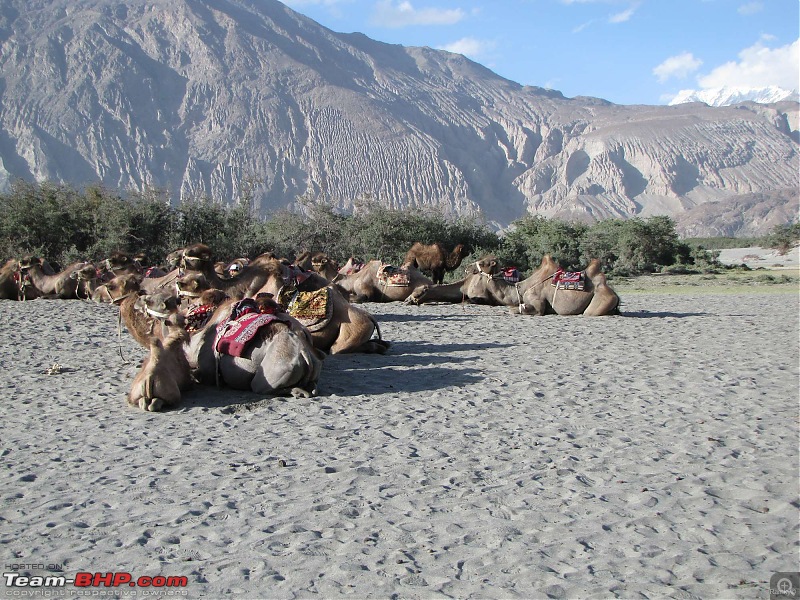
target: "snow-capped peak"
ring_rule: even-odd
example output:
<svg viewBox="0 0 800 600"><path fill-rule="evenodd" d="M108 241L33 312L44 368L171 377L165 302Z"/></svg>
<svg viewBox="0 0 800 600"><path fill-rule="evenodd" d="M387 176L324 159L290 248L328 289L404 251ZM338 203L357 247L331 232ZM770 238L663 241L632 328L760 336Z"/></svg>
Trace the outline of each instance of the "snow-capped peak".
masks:
<svg viewBox="0 0 800 600"><path fill-rule="evenodd" d="M795 97L797 92L784 89L777 86L771 86L760 88L730 87L725 87L702 90L681 90L668 104L674 105L692 102L703 102L711 106L726 106L748 101L767 104Z"/></svg>

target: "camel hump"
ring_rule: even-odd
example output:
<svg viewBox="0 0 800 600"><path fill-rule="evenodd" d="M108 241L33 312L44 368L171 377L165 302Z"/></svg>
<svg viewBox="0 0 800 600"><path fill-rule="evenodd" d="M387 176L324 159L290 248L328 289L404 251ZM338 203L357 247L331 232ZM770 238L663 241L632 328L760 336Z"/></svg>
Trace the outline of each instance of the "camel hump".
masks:
<svg viewBox="0 0 800 600"><path fill-rule="evenodd" d="M558 262L553 259L551 255L545 254L542 259L540 268L547 268L548 270L552 269L556 270L560 268Z"/></svg>
<svg viewBox="0 0 800 600"><path fill-rule="evenodd" d="M590 261L585 270L585 274L589 279L593 279L599 275L602 275L601 261L596 258L590 259Z"/></svg>

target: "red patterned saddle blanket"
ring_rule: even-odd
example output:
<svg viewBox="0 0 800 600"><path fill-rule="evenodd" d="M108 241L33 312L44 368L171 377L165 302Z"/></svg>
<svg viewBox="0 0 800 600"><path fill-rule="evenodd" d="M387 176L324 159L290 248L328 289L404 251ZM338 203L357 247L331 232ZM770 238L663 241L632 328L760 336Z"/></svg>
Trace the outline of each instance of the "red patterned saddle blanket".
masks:
<svg viewBox="0 0 800 600"><path fill-rule="evenodd" d="M272 312L266 313L259 312L258 306L253 299L247 298L234 304L230 318L217 326L217 333L215 343L215 348L218 353L238 357L243 355L248 345L256 336L260 329L268 325L274 321L287 322L287 318L281 313Z"/></svg>
<svg viewBox="0 0 800 600"><path fill-rule="evenodd" d="M185 319L185 329L191 333L198 331L204 327L214 312L216 308L214 305L210 304L192 306L187 312Z"/></svg>
<svg viewBox="0 0 800 600"><path fill-rule="evenodd" d="M378 281L383 285L391 287L406 287L410 285L410 278L408 269L405 269L388 264L383 264L379 269L377 275Z"/></svg>
<svg viewBox="0 0 800 600"><path fill-rule="evenodd" d="M585 272L566 272L562 270L558 270L553 276L552 281L552 285L558 289L573 290L582 291L585 286Z"/></svg>

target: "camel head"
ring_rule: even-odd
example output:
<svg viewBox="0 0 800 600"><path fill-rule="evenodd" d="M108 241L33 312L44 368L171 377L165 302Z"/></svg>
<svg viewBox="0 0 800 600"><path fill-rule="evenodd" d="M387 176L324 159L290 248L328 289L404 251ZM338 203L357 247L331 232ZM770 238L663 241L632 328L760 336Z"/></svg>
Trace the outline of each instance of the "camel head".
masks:
<svg viewBox="0 0 800 600"><path fill-rule="evenodd" d="M206 244L197 243L188 246L184 249L182 259L182 264L186 269L193 270L202 270L204 266L213 264L213 255L211 249Z"/></svg>
<svg viewBox="0 0 800 600"><path fill-rule="evenodd" d="M137 294L140 288L141 277L134 274L126 274L114 278L103 286L111 299L111 302L116 304L133 294Z"/></svg>
<svg viewBox="0 0 800 600"><path fill-rule="evenodd" d="M500 266L496 256L488 255L466 267L465 272L466 275L481 274L490 277L498 273L500 269Z"/></svg>
<svg viewBox="0 0 800 600"><path fill-rule="evenodd" d="M168 268L172 269L177 268L180 264L182 260L185 250L185 248L180 248L169 253L166 257L166 263Z"/></svg>
<svg viewBox="0 0 800 600"><path fill-rule="evenodd" d="M217 307L230 298L223 290L213 288L203 291L202 293L198 298L198 304L203 305Z"/></svg>
<svg viewBox="0 0 800 600"><path fill-rule="evenodd" d="M178 312L180 300L175 296L166 292L157 292L155 293L142 295L138 297L134 305L135 310L154 318L166 321L173 315Z"/></svg>
<svg viewBox="0 0 800 600"><path fill-rule="evenodd" d="M200 296L203 292L211 288L211 284L202 273L191 272L185 275L177 280L175 284L178 296L183 297L195 298Z"/></svg>
<svg viewBox="0 0 800 600"><path fill-rule="evenodd" d="M18 266L20 270L25 270L35 266L41 266L43 262L41 258L33 256L25 256L18 261Z"/></svg>

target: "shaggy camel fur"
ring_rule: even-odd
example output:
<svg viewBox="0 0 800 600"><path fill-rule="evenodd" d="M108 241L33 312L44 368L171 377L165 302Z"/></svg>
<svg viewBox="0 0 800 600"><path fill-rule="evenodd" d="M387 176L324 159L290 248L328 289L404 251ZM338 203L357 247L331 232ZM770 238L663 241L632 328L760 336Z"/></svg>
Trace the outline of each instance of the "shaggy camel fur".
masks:
<svg viewBox="0 0 800 600"><path fill-rule="evenodd" d="M95 268L91 263L77 262L70 265L62 271L53 275L48 275L44 272L42 259L35 257L26 257L19 261L19 268L21 275L29 274L32 285L45 297L65 299L86 298L90 297L93 288L85 283L94 281L96 274Z"/></svg>
<svg viewBox="0 0 800 600"><path fill-rule="evenodd" d="M204 328L191 336L188 353L189 361L195 376L201 383L213 385L221 379L231 388L273 395L291 395L295 397L309 397L316 394L316 385L321 369L323 356L313 347L309 333L302 325L287 315L259 329L244 355L239 357L216 353L217 326L227 321L236 301L232 299L223 304Z"/></svg>
<svg viewBox="0 0 800 600"><path fill-rule="evenodd" d="M189 335L180 324L167 323L168 333L162 338L155 336L151 337L149 345L150 354L145 359L140 370L135 377L127 399L129 404L150 412L159 411L164 407L176 405L181 399L181 392L189 389L192 383L189 364L183 346L189 341Z"/></svg>
<svg viewBox="0 0 800 600"><path fill-rule="evenodd" d="M550 283L561 268L549 255L545 255L539 268L528 278L515 284L506 282L500 275L496 258L491 256L484 258L472 265L466 279L452 284L416 289L409 301L419 304L427 302L458 302L464 300L510 306L511 312L532 315L550 314L598 316L602 315L619 314L619 297L607 284L605 276L601 272L599 260L593 259L584 271L584 290L559 289Z"/></svg>
<svg viewBox="0 0 800 600"><path fill-rule="evenodd" d="M328 289L328 301L332 303L332 310L328 322L312 328L311 335L315 348L331 354L344 353L385 353L391 344L381 339L379 326L374 317L365 310L349 303L335 287L330 284L322 275L312 272L303 274L307 277L298 283L293 277L295 272L288 266L275 259L270 263L263 263L271 277L259 291L268 293L277 298L281 296L281 290L292 289L298 292L308 292L323 289ZM378 334L378 339L372 339L374 334Z"/></svg>
<svg viewBox="0 0 800 600"><path fill-rule="evenodd" d="M382 302L403 301L418 287L426 285L430 286L434 284L417 269L412 266L406 269L410 283L405 286L394 286L386 283L379 278L379 274L385 266L380 260L371 260L360 271L337 280L334 285L338 287L345 297L352 302Z"/></svg>
<svg viewBox="0 0 800 600"><path fill-rule="evenodd" d="M457 244L452 252L448 253L442 244L437 242L430 245L425 245L419 242L415 242L406 254L403 266L413 266L424 272L430 272L434 283L442 284L445 272L455 270L469 253L464 244Z"/></svg>

